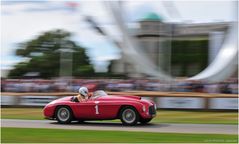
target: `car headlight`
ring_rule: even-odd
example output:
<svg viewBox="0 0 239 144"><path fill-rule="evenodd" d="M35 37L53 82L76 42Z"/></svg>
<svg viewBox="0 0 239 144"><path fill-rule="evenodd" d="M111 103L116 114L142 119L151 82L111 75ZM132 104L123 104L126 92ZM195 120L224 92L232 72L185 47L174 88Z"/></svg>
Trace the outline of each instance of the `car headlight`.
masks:
<svg viewBox="0 0 239 144"><path fill-rule="evenodd" d="M143 113L144 112L146 111L146 107L144 105L142 109L143 109Z"/></svg>
<svg viewBox="0 0 239 144"><path fill-rule="evenodd" d="M155 103L154 106L155 110L157 110L157 105Z"/></svg>

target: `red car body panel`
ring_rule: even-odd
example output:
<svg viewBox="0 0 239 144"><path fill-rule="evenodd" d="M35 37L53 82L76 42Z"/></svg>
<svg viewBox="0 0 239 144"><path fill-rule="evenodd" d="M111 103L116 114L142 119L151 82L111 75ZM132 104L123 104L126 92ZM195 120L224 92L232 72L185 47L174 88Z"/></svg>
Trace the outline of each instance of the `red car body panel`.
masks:
<svg viewBox="0 0 239 144"><path fill-rule="evenodd" d="M137 96L118 96L108 95L106 96L102 96L94 99L90 99L84 102L75 102L71 101L72 96L62 98L55 100L51 102L45 106L43 112L44 112L44 116L49 119L55 119L54 114L57 106L69 106L73 112L74 118L78 119L91 120L117 119L121 107L124 106L133 106L138 112L141 118L145 119L149 118L153 118L156 114L150 114L149 107L154 108L155 112L156 112L155 108L155 104L152 101L144 100Z"/></svg>

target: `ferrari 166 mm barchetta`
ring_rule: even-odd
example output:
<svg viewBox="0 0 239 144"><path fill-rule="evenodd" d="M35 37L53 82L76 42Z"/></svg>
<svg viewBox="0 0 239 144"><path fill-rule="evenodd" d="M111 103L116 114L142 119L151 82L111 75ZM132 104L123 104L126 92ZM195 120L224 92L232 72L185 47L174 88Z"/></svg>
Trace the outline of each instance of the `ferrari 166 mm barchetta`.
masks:
<svg viewBox="0 0 239 144"><path fill-rule="evenodd" d="M94 92L92 96L87 100L83 102L78 102L74 101L74 97L70 96L58 99L53 101L46 105L43 111L45 118L55 120L62 124L70 123L70 122L75 120L81 122L91 120L107 120L120 119L123 125L136 125L139 121L141 124L145 124L151 121L156 115L156 106L154 102L147 100L143 99L137 96L132 96L118 95L120 96L112 95L107 95L104 91L100 90Z"/></svg>

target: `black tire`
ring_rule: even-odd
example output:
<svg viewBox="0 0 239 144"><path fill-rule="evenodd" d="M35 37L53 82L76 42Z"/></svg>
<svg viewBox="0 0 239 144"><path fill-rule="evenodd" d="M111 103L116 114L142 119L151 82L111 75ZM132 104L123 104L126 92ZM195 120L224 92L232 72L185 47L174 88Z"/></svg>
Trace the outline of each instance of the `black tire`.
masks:
<svg viewBox="0 0 239 144"><path fill-rule="evenodd" d="M149 119L140 119L140 123L142 124L146 124L152 120L152 118L147 118Z"/></svg>
<svg viewBox="0 0 239 144"><path fill-rule="evenodd" d="M66 106L59 106L56 111L55 115L58 122L59 123L63 124L67 124L71 123L71 122L73 118L72 110L68 107Z"/></svg>
<svg viewBox="0 0 239 144"><path fill-rule="evenodd" d="M120 112L120 119L123 125L126 125L131 126L136 125L139 120L139 115L137 111L134 107L130 106L125 106L127 107L123 107ZM127 116L128 113L128 118Z"/></svg>

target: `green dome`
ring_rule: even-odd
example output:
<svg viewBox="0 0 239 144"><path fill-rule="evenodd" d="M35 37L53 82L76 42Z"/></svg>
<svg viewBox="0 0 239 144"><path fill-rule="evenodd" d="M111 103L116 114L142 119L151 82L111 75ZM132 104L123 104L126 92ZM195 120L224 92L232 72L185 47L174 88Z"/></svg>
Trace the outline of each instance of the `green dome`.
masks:
<svg viewBox="0 0 239 144"><path fill-rule="evenodd" d="M163 20L162 17L157 14L153 12L149 13L147 13L143 18L142 20L151 21L162 21Z"/></svg>

